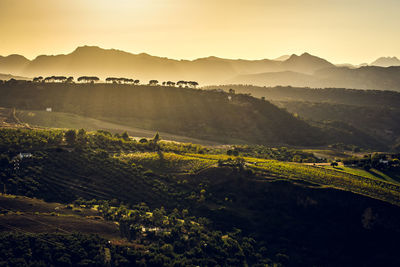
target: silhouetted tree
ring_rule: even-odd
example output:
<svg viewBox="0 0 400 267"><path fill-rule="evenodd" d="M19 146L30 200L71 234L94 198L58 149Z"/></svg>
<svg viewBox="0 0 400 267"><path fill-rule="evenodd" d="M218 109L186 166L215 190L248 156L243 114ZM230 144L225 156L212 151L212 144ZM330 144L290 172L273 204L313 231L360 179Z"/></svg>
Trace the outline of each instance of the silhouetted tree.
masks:
<svg viewBox="0 0 400 267"><path fill-rule="evenodd" d="M198 85L198 83L194 81L190 81L186 83L189 84L192 88L196 88Z"/></svg>
<svg viewBox="0 0 400 267"><path fill-rule="evenodd" d="M186 84L187 84L187 82L182 80L177 82L177 86L181 87Z"/></svg>
<svg viewBox="0 0 400 267"><path fill-rule="evenodd" d="M149 85L154 86L155 86L159 83L158 82L157 80L150 80L149 83Z"/></svg>
<svg viewBox="0 0 400 267"><path fill-rule="evenodd" d="M157 132L153 139L154 143L157 143L160 139L159 133Z"/></svg>
<svg viewBox="0 0 400 267"><path fill-rule="evenodd" d="M77 134L76 139L79 144L83 146L86 145L87 141L86 131L84 129L80 129Z"/></svg>
<svg viewBox="0 0 400 267"><path fill-rule="evenodd" d="M92 83L96 82L100 80L98 77L94 76L82 76L78 78L78 82L81 82Z"/></svg>
<svg viewBox="0 0 400 267"><path fill-rule="evenodd" d="M124 131L121 136L124 140L129 141L130 139L128 134L127 131Z"/></svg>
<svg viewBox="0 0 400 267"><path fill-rule="evenodd" d="M35 82L39 83L43 81L43 78L44 77L41 76L33 78L33 82Z"/></svg>
<svg viewBox="0 0 400 267"><path fill-rule="evenodd" d="M65 137L67 144L71 146L75 144L77 135L75 130L72 129L65 132Z"/></svg>
<svg viewBox="0 0 400 267"><path fill-rule="evenodd" d="M166 85L169 86L175 86L175 83L171 81L167 81Z"/></svg>

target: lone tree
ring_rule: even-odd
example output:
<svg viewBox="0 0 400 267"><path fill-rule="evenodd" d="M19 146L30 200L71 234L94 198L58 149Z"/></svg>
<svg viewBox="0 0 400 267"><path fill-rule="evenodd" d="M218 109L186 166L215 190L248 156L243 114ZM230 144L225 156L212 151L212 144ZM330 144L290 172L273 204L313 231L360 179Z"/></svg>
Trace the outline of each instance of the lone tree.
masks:
<svg viewBox="0 0 400 267"><path fill-rule="evenodd" d="M75 130L72 129L65 132L65 137L67 144L71 146L75 145L76 141L77 135Z"/></svg>
<svg viewBox="0 0 400 267"><path fill-rule="evenodd" d="M121 136L125 141L129 141L130 139L128 134L127 131L124 131Z"/></svg>
<svg viewBox="0 0 400 267"><path fill-rule="evenodd" d="M86 145L87 141L87 137L86 132L83 128L79 130L76 137L76 141L82 146Z"/></svg>
<svg viewBox="0 0 400 267"><path fill-rule="evenodd" d="M197 82L193 81L188 81L190 82L186 82L191 86L189 87L196 88L199 84Z"/></svg>
<svg viewBox="0 0 400 267"><path fill-rule="evenodd" d="M157 132L153 139L153 142L156 143L160 140L160 137L158 132Z"/></svg>

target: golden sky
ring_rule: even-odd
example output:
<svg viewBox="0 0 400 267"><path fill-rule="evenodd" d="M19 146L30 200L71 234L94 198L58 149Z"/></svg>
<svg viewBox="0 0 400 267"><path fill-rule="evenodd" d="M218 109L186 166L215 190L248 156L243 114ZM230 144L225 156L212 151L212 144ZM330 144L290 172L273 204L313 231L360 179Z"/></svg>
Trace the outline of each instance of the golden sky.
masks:
<svg viewBox="0 0 400 267"><path fill-rule="evenodd" d="M0 0L0 55L19 53L31 59L41 54L56 54L72 52L77 46L88 45L95 45L105 48L115 48L134 53L145 52L154 55L180 59L191 59L213 55L228 58L246 58L250 59L273 58L286 54L307 52L327 59L335 63L355 63L370 62L381 56L400 56L400 0L394 0Z"/></svg>

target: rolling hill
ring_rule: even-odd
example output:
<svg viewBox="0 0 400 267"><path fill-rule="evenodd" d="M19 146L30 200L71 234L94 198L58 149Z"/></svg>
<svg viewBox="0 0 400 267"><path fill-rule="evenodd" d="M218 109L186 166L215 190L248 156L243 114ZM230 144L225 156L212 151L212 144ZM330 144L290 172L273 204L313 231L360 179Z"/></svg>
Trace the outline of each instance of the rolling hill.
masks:
<svg viewBox="0 0 400 267"><path fill-rule="evenodd" d="M156 86L142 86L103 84L37 84L33 83L15 84L0 84L0 94L4 96L0 100L0 106L28 110L44 110L51 106L53 111L77 114L82 116L153 131L167 132L172 134L225 143L256 143L310 145L329 141L319 138L322 134L319 130L296 118L289 113L268 102L245 95L214 92L184 88Z"/></svg>

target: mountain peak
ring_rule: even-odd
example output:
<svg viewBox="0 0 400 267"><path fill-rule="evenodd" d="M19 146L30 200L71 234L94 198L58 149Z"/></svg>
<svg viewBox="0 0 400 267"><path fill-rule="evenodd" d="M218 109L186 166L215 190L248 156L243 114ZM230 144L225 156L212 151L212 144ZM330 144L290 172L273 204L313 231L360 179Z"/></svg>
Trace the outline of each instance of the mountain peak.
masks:
<svg viewBox="0 0 400 267"><path fill-rule="evenodd" d="M80 46L75 49L71 54L94 53L102 52L107 51L112 49L105 49L101 48L98 46L93 46L83 45L85 46Z"/></svg>
<svg viewBox="0 0 400 267"><path fill-rule="evenodd" d="M400 61L397 57L393 56L394 57L381 57L376 60L369 65L376 66L384 67L395 66L400 66Z"/></svg>
<svg viewBox="0 0 400 267"><path fill-rule="evenodd" d="M286 66L287 70L289 70L301 72L307 74L311 74L320 69L327 68L335 66L334 65L326 60L319 57L314 56L306 52L307 53L304 53L299 56L295 54L293 54L286 60L281 63L285 66Z"/></svg>

